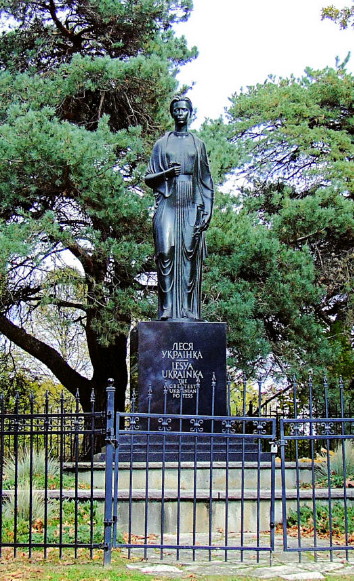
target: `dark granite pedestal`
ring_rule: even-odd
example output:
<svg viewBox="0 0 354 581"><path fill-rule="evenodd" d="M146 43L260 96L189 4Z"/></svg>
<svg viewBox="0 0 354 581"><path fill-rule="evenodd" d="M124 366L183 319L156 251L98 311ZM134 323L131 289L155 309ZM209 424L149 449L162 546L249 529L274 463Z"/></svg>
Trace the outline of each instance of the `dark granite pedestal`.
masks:
<svg viewBox="0 0 354 581"><path fill-rule="evenodd" d="M139 323L135 335L135 346L133 350L137 356L138 369L137 402L135 408L137 415L131 435L120 435L119 444L119 461L125 462L143 461L147 462L172 461L226 461L255 461L260 458L260 450L252 437L245 436L244 441L239 438L230 437L231 424L226 418L229 414L227 407L226 382L226 323L218 323L181 321L156 321Z"/></svg>
<svg viewBox="0 0 354 581"><path fill-rule="evenodd" d="M138 412L177 414L227 415L226 392L226 323L163 321L157 322L143 322L138 324Z"/></svg>

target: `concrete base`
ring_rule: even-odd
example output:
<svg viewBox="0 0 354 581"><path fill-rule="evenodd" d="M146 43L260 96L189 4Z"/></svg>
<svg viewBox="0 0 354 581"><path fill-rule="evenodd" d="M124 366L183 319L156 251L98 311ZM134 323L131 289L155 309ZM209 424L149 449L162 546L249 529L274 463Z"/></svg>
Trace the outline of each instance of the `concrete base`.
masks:
<svg viewBox="0 0 354 581"><path fill-rule="evenodd" d="M146 490L146 482L149 489L161 489L163 481L166 489L177 490L178 486L178 478L180 478L179 486L181 491L190 489L195 478L197 493L210 489L210 476L212 472L212 490L219 493L225 489L226 467L228 471L228 485L230 489L235 490L241 489L242 481L242 466L244 466L244 489L252 491L257 490L259 480L259 489L266 490L271 490L271 467L269 462L260 462L258 475L258 462L231 462L226 466L226 462L214 462L211 471L209 462L199 462L195 465L191 462L182 462L179 467L178 462L150 462L147 466L146 462L135 462L130 477L130 463L120 463L119 474L119 487L121 491L131 488L135 490ZM104 488L105 476L105 462L96 462L94 466L94 488ZM298 468L300 485L310 485L312 476L311 471L311 462L302 462ZM295 462L286 462L287 489L296 488L297 471ZM80 465L80 481L89 483L91 478L91 464L83 462ZM275 489L281 489L281 469L280 462L275 463ZM66 463L65 466L68 471L75 468L74 464ZM177 475L180 466L180 476Z"/></svg>
<svg viewBox="0 0 354 581"><path fill-rule="evenodd" d="M165 534L175 534L178 521L181 533L189 533L193 531L193 521L197 533L208 533L210 525L213 533L225 528L226 524L230 532L256 532L258 526L260 531L268 531L270 527L271 475L270 464L266 462L260 464L259 469L257 463L246 463L244 470L244 485L242 485L242 466L240 462L230 463L227 468L225 462L215 462L211 471L209 462L199 462L195 467L193 463L183 463L179 472L177 463L152 463L147 466L145 463L136 463L130 476L130 465L120 465L119 474L118 515L119 529L122 533L128 531L131 522L131 533L141 535L146 523L148 534L160 534L161 529L162 513ZM298 494L301 505L306 504L311 506L314 491L310 488L301 488L298 493L296 486L297 472L301 484L307 485L311 484L311 463L303 462L296 471L296 463L287 463L286 469L287 483L286 491L287 503L287 510L296 509ZM280 462L275 468L275 524L282 523L282 499ZM95 498L104 500L104 469L104 465L96 465L94 474ZM328 489L315 489L316 502L328 503ZM332 489L331 494L332 501L344 500L344 489ZM91 472L81 465L80 481L90 482ZM347 503L354 503L354 489L346 489Z"/></svg>

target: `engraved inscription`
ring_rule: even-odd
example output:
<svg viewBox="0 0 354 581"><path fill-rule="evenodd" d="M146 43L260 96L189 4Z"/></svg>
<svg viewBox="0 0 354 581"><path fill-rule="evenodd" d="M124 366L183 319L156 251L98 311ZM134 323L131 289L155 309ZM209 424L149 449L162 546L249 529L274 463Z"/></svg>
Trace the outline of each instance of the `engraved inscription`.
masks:
<svg viewBox="0 0 354 581"><path fill-rule="evenodd" d="M170 365L162 370L162 378L164 381L164 386L172 396L174 398L180 398L182 393L183 398L190 399L194 397L197 389L197 382L200 382L204 377L202 372L197 365L198 360L203 359L203 355L200 349L196 349L193 342L174 342L171 349L166 349L161 351L162 361L170 362ZM174 380L171 383L165 380Z"/></svg>

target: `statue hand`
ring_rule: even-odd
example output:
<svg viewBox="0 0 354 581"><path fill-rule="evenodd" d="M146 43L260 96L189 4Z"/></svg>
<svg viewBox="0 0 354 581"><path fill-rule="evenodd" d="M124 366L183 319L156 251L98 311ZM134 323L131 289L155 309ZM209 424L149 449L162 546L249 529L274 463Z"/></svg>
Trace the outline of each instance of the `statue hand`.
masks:
<svg viewBox="0 0 354 581"><path fill-rule="evenodd" d="M194 235L196 236L200 236L202 232L203 232L205 228L205 224L202 222L198 223L194 226Z"/></svg>
<svg viewBox="0 0 354 581"><path fill-rule="evenodd" d="M206 230L208 227L210 222L211 216L209 213L203 213L203 217L200 224L200 229L202 230Z"/></svg>
<svg viewBox="0 0 354 581"><path fill-rule="evenodd" d="M165 171L165 177L169 178L170 177L175 177L181 174L181 164L180 164L176 162L171 162L169 165L169 169Z"/></svg>
<svg viewBox="0 0 354 581"><path fill-rule="evenodd" d="M209 224L211 216L209 212L201 211L203 210L199 209L198 212L196 221L194 227L194 234L197 236L201 234L204 230L206 230Z"/></svg>

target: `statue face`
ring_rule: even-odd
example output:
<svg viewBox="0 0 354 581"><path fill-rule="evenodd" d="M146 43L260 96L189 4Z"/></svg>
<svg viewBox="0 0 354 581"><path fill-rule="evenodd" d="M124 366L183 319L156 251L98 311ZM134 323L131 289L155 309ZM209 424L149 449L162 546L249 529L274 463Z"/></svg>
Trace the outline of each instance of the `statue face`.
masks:
<svg viewBox="0 0 354 581"><path fill-rule="evenodd" d="M182 100L174 103L172 112L172 116L175 121L177 125L184 125L188 122L190 115L190 111L188 106L186 102Z"/></svg>

